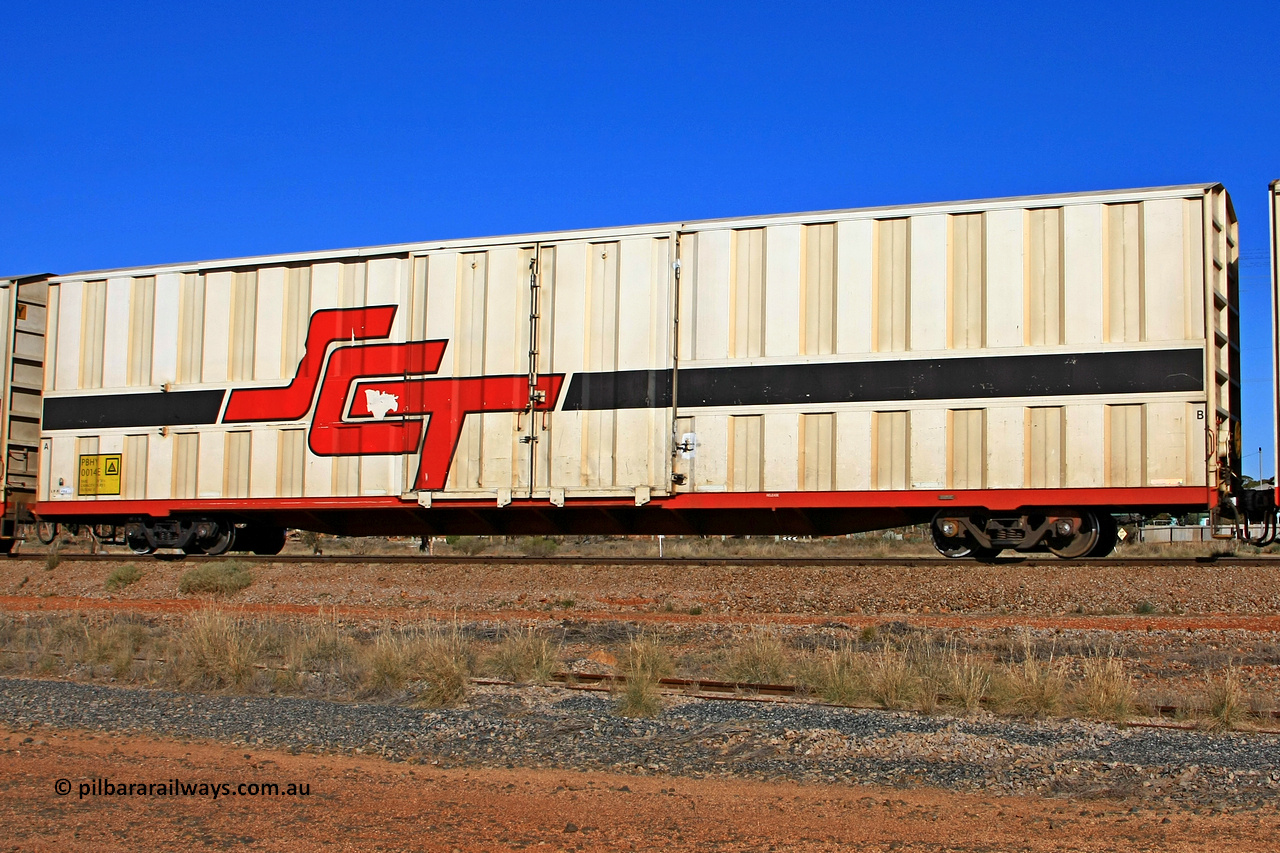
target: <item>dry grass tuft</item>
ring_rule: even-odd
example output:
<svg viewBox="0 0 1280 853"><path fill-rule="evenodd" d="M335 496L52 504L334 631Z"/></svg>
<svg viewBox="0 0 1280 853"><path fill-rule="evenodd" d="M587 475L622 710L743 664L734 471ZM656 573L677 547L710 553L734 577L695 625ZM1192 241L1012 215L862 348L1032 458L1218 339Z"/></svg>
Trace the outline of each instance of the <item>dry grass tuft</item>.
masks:
<svg viewBox="0 0 1280 853"><path fill-rule="evenodd" d="M642 633L635 636L630 641L624 660L624 671L628 676L639 675L656 680L670 676L674 671L674 662L669 652L657 634Z"/></svg>
<svg viewBox="0 0 1280 853"><path fill-rule="evenodd" d="M150 642L150 634L143 625L116 618L102 628L85 626L85 643L81 652L80 661L90 666L108 665L112 677L120 679L129 675L133 668L135 659Z"/></svg>
<svg viewBox="0 0 1280 853"><path fill-rule="evenodd" d="M824 700L833 704L852 706L864 702L869 692L868 673L864 655L859 654L851 645L846 644L829 652L825 658L820 660L813 675L816 691Z"/></svg>
<svg viewBox="0 0 1280 853"><path fill-rule="evenodd" d="M318 622L304 623L301 629L290 633L282 654L286 669L299 674L320 672L334 675L349 681L359 662L360 650L354 639L340 631L335 612L328 617Z"/></svg>
<svg viewBox="0 0 1280 853"><path fill-rule="evenodd" d="M1033 718L1057 715L1063 710L1068 681L1065 664L1056 661L1051 652L1046 662L1039 659L1029 632L1024 631L1021 636L1021 660L996 673L990 688L991 698L995 709L1003 713L1014 713Z"/></svg>
<svg viewBox="0 0 1280 853"><path fill-rule="evenodd" d="M518 629L507 632L487 661L487 669L498 677L518 683L546 683L555 672L559 648L549 637L543 636L531 626L522 630Z"/></svg>
<svg viewBox="0 0 1280 853"><path fill-rule="evenodd" d="M536 536L521 537L519 544L519 550L523 555L531 557L545 557L554 554L559 548L559 543L550 537Z"/></svg>
<svg viewBox="0 0 1280 853"><path fill-rule="evenodd" d="M426 630L419 641L415 672L421 684L417 692L415 704L426 707L448 707L460 703L467 695L473 657L469 643L456 624L447 630L435 627Z"/></svg>
<svg viewBox="0 0 1280 853"><path fill-rule="evenodd" d="M1082 680L1077 688L1076 704L1078 708L1090 716L1116 722L1125 722L1133 715L1135 708L1135 693L1131 678L1125 670L1121 659L1112 653L1105 658L1097 657L1084 660Z"/></svg>
<svg viewBox="0 0 1280 853"><path fill-rule="evenodd" d="M474 556L482 552L488 546L489 542L487 538L478 536L470 536L453 535L445 537L446 544L454 551L460 554L468 556Z"/></svg>
<svg viewBox="0 0 1280 853"><path fill-rule="evenodd" d="M109 575L104 584L106 590L110 592L118 591L131 585L141 579L143 572L135 565L130 563L116 568Z"/></svg>
<svg viewBox="0 0 1280 853"><path fill-rule="evenodd" d="M379 633L372 644L363 650L362 685L364 696L380 696L408 692L416 704L428 707L444 707L456 704L466 696L470 676L472 655L468 641L456 628L445 630L434 625L405 631L386 629Z"/></svg>
<svg viewBox="0 0 1280 853"><path fill-rule="evenodd" d="M920 692L920 679L905 650L887 645L873 656L868 675L869 693L872 699L885 709L896 710L909 707L916 699Z"/></svg>
<svg viewBox="0 0 1280 853"><path fill-rule="evenodd" d="M756 630L746 640L733 648L725 671L726 680L740 683L773 684L781 683L785 675L786 659L782 642L775 633L764 630Z"/></svg>
<svg viewBox="0 0 1280 853"><path fill-rule="evenodd" d="M656 716L661 711L661 703L655 679L628 675L622 685L616 689L616 698L615 710L620 716L639 718L648 718Z"/></svg>
<svg viewBox="0 0 1280 853"><path fill-rule="evenodd" d="M379 696L403 690L412 677L411 665L413 660L412 640L403 634L386 628L376 636L372 645L363 649L362 684L363 692L369 696Z"/></svg>
<svg viewBox="0 0 1280 853"><path fill-rule="evenodd" d="M205 564L192 569L183 574L179 582L179 591L183 594L211 594L216 596L233 594L246 588L254 582L251 573L240 563L233 561L219 561Z"/></svg>
<svg viewBox="0 0 1280 853"><path fill-rule="evenodd" d="M1249 699L1242 683L1241 671L1238 666L1230 666L1218 677L1210 679L1207 691L1207 712L1206 727L1214 731L1228 731L1236 729L1249 715Z"/></svg>
<svg viewBox="0 0 1280 853"><path fill-rule="evenodd" d="M182 687L208 689L244 689L250 684L259 658L259 644L247 622L218 609L208 608L189 616L176 643L173 677Z"/></svg>
<svg viewBox="0 0 1280 853"><path fill-rule="evenodd" d="M630 717L653 717L662 709L658 689L659 680L671 674L674 668L671 655L656 635L641 634L631 638L625 658L624 675L626 680L615 691L617 696L615 709L620 715Z"/></svg>
<svg viewBox="0 0 1280 853"><path fill-rule="evenodd" d="M967 714L974 714L981 710L992 682L992 671L985 663L978 661L969 653L959 655L953 647L950 651L946 690L950 704L962 710Z"/></svg>

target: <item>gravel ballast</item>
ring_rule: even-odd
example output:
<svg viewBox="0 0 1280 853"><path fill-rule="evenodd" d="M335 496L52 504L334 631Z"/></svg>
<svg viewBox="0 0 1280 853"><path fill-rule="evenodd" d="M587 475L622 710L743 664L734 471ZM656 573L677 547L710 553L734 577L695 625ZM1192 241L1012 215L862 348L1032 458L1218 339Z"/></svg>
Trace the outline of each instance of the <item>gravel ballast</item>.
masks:
<svg viewBox="0 0 1280 853"><path fill-rule="evenodd" d="M44 727L200 739L293 750L374 755L393 760L461 767L530 767L694 777L733 777L835 784L924 785L959 791L1140 799L1223 809L1280 807L1280 736L1119 727L1099 723L951 717L850 709L785 702L711 701L670 697L658 718L641 720L619 717L608 695L548 687L479 686L461 707L433 710L383 704L341 703L298 698L195 694L47 680L0 678L0 722L19 729Z"/></svg>

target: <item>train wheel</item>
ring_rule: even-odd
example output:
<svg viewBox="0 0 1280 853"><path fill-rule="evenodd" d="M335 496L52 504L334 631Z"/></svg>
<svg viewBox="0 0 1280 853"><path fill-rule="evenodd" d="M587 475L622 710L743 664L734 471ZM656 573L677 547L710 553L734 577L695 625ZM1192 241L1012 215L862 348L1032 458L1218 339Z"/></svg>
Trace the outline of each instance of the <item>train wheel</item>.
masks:
<svg viewBox="0 0 1280 853"><path fill-rule="evenodd" d="M124 541L127 547L134 553L138 555L148 555L154 553L156 549L147 538L141 524L132 524L126 527L124 535Z"/></svg>
<svg viewBox="0 0 1280 853"><path fill-rule="evenodd" d="M1097 515L1092 512L1082 512L1081 522L1075 533L1068 536L1046 538L1045 542L1050 552L1062 559L1074 559L1091 556L1093 551L1100 546L1102 535L1101 523ZM1110 546L1114 548L1114 540ZM1112 549L1108 548L1107 553Z"/></svg>
<svg viewBox="0 0 1280 853"><path fill-rule="evenodd" d="M219 556L226 553L232 549L235 543L236 535L236 529L231 522L218 522L216 535L208 539L198 540L198 545L203 552L210 556Z"/></svg>
<svg viewBox="0 0 1280 853"><path fill-rule="evenodd" d="M961 559L970 558L983 562L991 562L1001 553L1000 549L983 547L974 542L968 535L952 537L944 536L935 524L930 524L930 531L933 545L940 554L950 559Z"/></svg>
<svg viewBox="0 0 1280 853"><path fill-rule="evenodd" d="M972 556L974 546L968 537L944 537L935 525L930 524L930 531L933 545L941 555L950 559L963 559Z"/></svg>
<svg viewBox="0 0 1280 853"><path fill-rule="evenodd" d="M36 524L36 537L43 545L49 545L53 543L58 533L58 524L46 521L38 521Z"/></svg>
<svg viewBox="0 0 1280 853"><path fill-rule="evenodd" d="M1097 544L1090 550L1087 556L1093 558L1101 558L1109 556L1115 548L1118 541L1119 526L1112 515L1105 513L1099 517L1099 536Z"/></svg>

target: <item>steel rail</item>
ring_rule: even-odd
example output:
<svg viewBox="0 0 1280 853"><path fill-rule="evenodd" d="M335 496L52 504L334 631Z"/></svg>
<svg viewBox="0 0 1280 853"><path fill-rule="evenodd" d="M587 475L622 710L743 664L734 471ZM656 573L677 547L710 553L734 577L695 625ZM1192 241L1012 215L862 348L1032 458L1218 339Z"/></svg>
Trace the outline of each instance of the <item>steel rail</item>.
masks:
<svg viewBox="0 0 1280 853"><path fill-rule="evenodd" d="M657 680L656 687L664 693L681 695L698 700L722 700L768 702L784 702L861 710L884 710L878 705L852 705L828 702L815 697L805 688L796 685L770 684L665 677ZM594 692L612 692L628 682L625 674L605 674L558 671L551 675L548 684L567 689ZM1163 722L1186 712L1186 708L1170 705L1150 706L1155 719L1130 719L1123 724L1128 727L1173 729L1194 731L1203 729L1194 722ZM471 685L519 688L535 685L531 682L516 682L500 678L472 677L467 680ZM1245 719L1280 720L1280 710L1247 711ZM1252 734L1280 734L1280 729L1254 728L1237 733ZM253 665L256 670L279 672L297 671L258 663ZM166 659L134 657L133 661L141 663L165 663ZM927 712L904 708L897 712L930 716ZM25 654L22 650L0 649L0 654ZM1087 717L1064 716L1060 720L1091 719ZM46 652L54 657L65 658L64 652ZM939 703L949 702L950 696L938 695Z"/></svg>
<svg viewBox="0 0 1280 853"><path fill-rule="evenodd" d="M797 685L707 680L666 677L657 680L657 687L665 692L676 693L699 699L721 699L767 701L787 700L838 707L880 710L880 706L864 705L843 705L823 701L812 696L807 689ZM629 679L623 674L601 674L565 672L561 671L551 675L551 683L564 688L603 692L615 690ZM1150 706L1156 717L1171 718L1186 712L1186 708L1170 705ZM1177 725L1161 722L1130 721L1126 724L1147 727L1197 729L1194 723ZM1249 711L1246 716L1262 720L1280 720L1280 710ZM521 686L517 683L492 679L472 679L473 683ZM945 704L951 697L939 694L938 701ZM1268 730L1264 733L1280 733Z"/></svg>

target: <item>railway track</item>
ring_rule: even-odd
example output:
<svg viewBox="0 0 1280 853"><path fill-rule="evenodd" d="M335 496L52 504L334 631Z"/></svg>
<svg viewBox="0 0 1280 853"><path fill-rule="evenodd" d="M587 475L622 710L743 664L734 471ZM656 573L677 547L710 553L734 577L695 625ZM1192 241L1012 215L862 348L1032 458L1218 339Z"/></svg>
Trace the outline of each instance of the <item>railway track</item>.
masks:
<svg viewBox="0 0 1280 853"><path fill-rule="evenodd" d="M934 557L647 557L621 556L553 556L539 557L504 555L459 556L405 555L324 555L284 554L272 556L237 554L217 556L174 554L137 555L130 553L82 553L59 551L59 559L89 562L135 562L149 559L161 562L199 563L232 560L249 564L371 564L439 566L443 565L664 566L716 567L787 566L837 567L851 565L936 566L952 564L979 567L989 564ZM1115 557L1070 560L1037 556L996 558L990 565L1064 567L1076 565L1120 567L1218 565L1237 567L1280 567L1280 555L1238 557L1203 555L1194 557ZM31 562L48 560L48 552L10 553L5 560Z"/></svg>
<svg viewBox="0 0 1280 853"><path fill-rule="evenodd" d="M810 704L830 704L813 697L803 688L796 685L741 682L665 677L658 680L658 689L670 693L676 693L703 700L767 701L800 701ZM551 683L564 688L602 692L609 692L626 683L626 676L619 674L612 675L557 672L551 676ZM1195 724L1147 721L1130 721L1127 725L1195 730ZM1159 718L1172 719L1185 710L1173 705L1155 705L1150 710ZM1255 713L1255 718L1261 721L1280 721L1280 710L1271 709ZM471 683L510 686L521 686L512 682L495 679L473 678ZM941 702L949 701L950 697L938 696ZM1280 733L1280 730L1264 730L1268 733ZM866 705L870 709L880 706Z"/></svg>
<svg viewBox="0 0 1280 853"><path fill-rule="evenodd" d="M662 693L682 695L692 699L712 701L721 700L768 702L790 702L870 709L878 709L877 705L834 705L812 695L806 688L793 684L784 684L671 677L657 678L656 686ZM626 684L629 678L622 673L608 674L555 671L545 684L573 690L609 693ZM1172 705L1154 705L1149 710L1155 719L1131 720L1126 725L1141 727L1195 730L1196 724L1172 721L1185 709ZM467 680L473 685L519 688L531 685L498 678L473 677ZM1253 711L1252 717L1259 722L1280 721L1280 709ZM259 663L255 669L286 672L282 667ZM163 659L134 658L137 663L166 663ZM1280 734L1280 729L1254 729L1255 733ZM0 654L17 654L12 650L0 649ZM939 701L945 703L951 698L940 694ZM64 654L50 651L51 656L61 658Z"/></svg>

